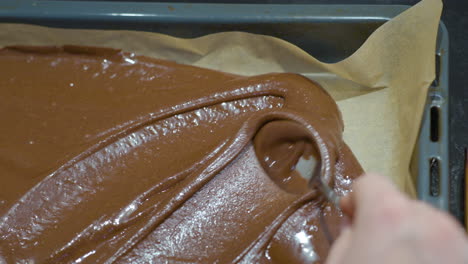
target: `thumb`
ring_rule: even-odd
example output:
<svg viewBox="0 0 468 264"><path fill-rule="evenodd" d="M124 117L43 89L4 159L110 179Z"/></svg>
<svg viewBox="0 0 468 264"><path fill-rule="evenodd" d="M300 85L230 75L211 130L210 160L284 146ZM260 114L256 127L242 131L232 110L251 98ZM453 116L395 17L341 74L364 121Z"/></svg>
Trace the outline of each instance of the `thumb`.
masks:
<svg viewBox="0 0 468 264"><path fill-rule="evenodd" d="M346 228L342 230L341 234L339 236L334 242L332 245L325 263L328 264L340 264L345 263L344 260L345 260L346 252L351 244L352 235L352 231L350 227L346 227Z"/></svg>

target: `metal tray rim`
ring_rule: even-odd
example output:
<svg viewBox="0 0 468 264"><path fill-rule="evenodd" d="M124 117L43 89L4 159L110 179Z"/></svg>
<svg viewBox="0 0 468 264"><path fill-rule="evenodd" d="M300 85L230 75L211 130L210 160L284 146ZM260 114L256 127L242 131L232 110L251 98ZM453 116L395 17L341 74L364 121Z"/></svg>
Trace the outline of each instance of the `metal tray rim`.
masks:
<svg viewBox="0 0 468 264"><path fill-rule="evenodd" d="M62 20L86 21L125 22L154 23L228 23L232 24L243 23L353 23L361 21L386 21L398 15L410 7L406 5L317 5L313 4L305 5L255 4L169 3L126 2L80 1L28 0L21 1L11 0L5 0L0 3L0 22L15 20L40 21L46 19L58 22ZM418 141L417 150L419 154L417 164L419 170L417 180L418 198L429 202L435 206L445 210L449 210L449 187L448 124L448 95L449 91L448 80L448 31L441 20L436 53L440 56L441 64L438 86L430 89L428 95L428 101L421 126L421 132ZM426 160L431 157L436 157L442 161L440 177L440 194L437 198L432 196L426 191L430 188L429 171ZM428 107L437 105L441 111L441 142L429 142L428 137Z"/></svg>

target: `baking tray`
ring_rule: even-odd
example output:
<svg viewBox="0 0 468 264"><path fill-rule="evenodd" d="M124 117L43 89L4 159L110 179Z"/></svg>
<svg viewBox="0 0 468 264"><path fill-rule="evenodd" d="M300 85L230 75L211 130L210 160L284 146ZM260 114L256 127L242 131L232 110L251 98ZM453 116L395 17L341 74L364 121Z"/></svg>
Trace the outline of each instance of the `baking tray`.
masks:
<svg viewBox="0 0 468 264"><path fill-rule="evenodd" d="M103 29L120 29L156 32L184 38L192 38L223 31L241 31L274 36L291 42L322 61L329 62L336 62L352 54L367 38L372 32L385 22L409 8L409 6L393 5L312 5L204 4L171 3L67 1L33 0L3 0L0 4L0 22L28 23L62 28ZM416 182L419 199L426 201L439 208L448 211L450 196L460 200L459 194L449 194L448 117L448 32L441 22L437 41L437 50L435 54L437 65L437 77L431 86L428 95L418 142L414 152L411 170Z"/></svg>

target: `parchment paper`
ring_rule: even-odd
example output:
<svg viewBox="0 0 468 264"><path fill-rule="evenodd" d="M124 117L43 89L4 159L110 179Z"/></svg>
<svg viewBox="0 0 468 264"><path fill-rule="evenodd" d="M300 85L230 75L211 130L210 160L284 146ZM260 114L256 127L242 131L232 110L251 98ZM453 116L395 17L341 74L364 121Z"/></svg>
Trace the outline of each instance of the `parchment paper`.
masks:
<svg viewBox="0 0 468 264"><path fill-rule="evenodd" d="M182 63L245 75L252 75L270 72L293 72L300 73L319 82L335 98L342 112L345 124L345 139L366 171L377 172L391 177L400 188L408 193L414 195L415 189L409 170L410 160L417 137L428 87L435 76L435 57L436 39L442 4L440 0L424 0L378 28L355 53L343 61L333 64L322 63L294 45L279 39L267 36L238 32L228 32L215 34L193 39L182 39L154 33L129 31L77 30L49 28L29 25L11 24L0 24L0 46L13 45L61 45L68 44L102 46L117 48L143 55L172 60Z"/></svg>

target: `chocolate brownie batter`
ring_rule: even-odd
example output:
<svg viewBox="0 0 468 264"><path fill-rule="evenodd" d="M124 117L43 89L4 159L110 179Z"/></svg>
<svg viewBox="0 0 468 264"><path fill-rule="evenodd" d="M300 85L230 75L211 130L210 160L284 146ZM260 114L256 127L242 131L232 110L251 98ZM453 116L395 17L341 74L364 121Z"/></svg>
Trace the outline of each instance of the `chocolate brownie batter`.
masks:
<svg viewBox="0 0 468 264"><path fill-rule="evenodd" d="M244 77L141 56L105 48L67 46L63 47L9 47L0 50L0 262L19 263L300 263L323 262L332 241L338 231L342 215L315 190L311 190L295 170L298 159L314 157L320 162L322 175L337 192L343 194L362 170L342 139L343 123L338 109L332 98L314 82L295 74L269 74L251 77Z"/></svg>

